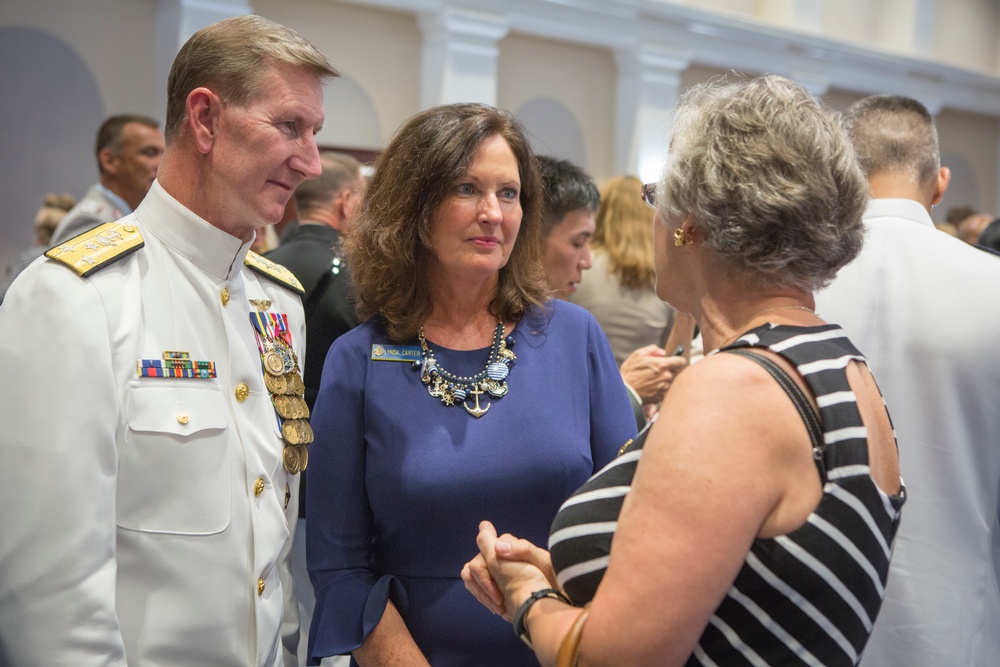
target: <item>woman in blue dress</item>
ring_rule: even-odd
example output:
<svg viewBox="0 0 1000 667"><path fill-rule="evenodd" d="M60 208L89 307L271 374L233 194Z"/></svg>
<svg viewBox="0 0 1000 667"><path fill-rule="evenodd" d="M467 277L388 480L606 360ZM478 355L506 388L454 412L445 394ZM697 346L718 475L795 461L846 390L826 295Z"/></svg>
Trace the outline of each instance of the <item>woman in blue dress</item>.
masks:
<svg viewBox="0 0 1000 667"><path fill-rule="evenodd" d="M402 127L380 155L346 248L364 324L335 341L326 360L312 421L316 434L309 465L307 559L317 601L310 634L310 659L350 653L358 665L537 665L534 654L511 634L506 623L477 603L466 591L458 575L481 517L536 540L543 540L556 510L572 491L603 466L636 431L627 396L604 333L586 311L564 301L549 301L540 258L542 194L537 165L521 128L510 114L485 105L465 104L436 107L416 115Z"/></svg>

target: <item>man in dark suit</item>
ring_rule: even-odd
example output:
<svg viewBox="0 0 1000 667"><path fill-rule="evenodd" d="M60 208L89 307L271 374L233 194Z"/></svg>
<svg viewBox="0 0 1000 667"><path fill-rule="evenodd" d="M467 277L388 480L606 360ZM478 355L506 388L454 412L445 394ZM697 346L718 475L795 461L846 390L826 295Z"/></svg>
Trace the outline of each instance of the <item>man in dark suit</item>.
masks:
<svg viewBox="0 0 1000 667"><path fill-rule="evenodd" d="M347 267L340 245L340 235L345 233L360 198L363 181L360 163L351 156L337 153L325 153L321 156L322 174L319 179L303 182L295 191L295 201L299 214L299 222L286 231L278 248L266 254L267 258L286 267L297 277L304 287L303 303L306 321L307 341L304 369L305 399L311 412L320 384L320 377L327 351L335 339L358 324L357 316L351 300ZM294 540L290 566L298 592L303 635L300 640L300 663L305 664L304 652L315 598L305 565L305 484L303 479L300 488L299 523Z"/></svg>
<svg viewBox="0 0 1000 667"><path fill-rule="evenodd" d="M306 317L308 346L304 365L305 399L311 411L317 393L321 372L327 351L334 340L357 324L357 317L350 299L347 267L340 248L340 237L346 230L360 197L363 180L360 163L351 156L337 153L321 154L322 174L319 179L305 182L296 189L295 199L300 218L297 225L288 231L278 248L266 254L267 258L286 267L299 279L305 290L303 301Z"/></svg>

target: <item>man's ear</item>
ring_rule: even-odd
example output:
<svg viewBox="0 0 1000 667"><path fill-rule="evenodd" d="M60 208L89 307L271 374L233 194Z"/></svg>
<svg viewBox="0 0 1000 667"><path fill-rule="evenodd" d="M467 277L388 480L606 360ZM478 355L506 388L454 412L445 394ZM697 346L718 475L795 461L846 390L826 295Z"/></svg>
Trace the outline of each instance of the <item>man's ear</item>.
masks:
<svg viewBox="0 0 1000 667"><path fill-rule="evenodd" d="M222 108L221 98L208 88L200 87L191 91L188 96L186 105L187 121L190 128L192 137L199 152L204 153L210 152L217 135Z"/></svg>
<svg viewBox="0 0 1000 667"><path fill-rule="evenodd" d="M99 150L98 157L99 165L101 173L116 175L118 171L119 157L110 147L106 147Z"/></svg>
<svg viewBox="0 0 1000 667"><path fill-rule="evenodd" d="M340 219L345 220L350 217L352 210L351 202L352 196L352 192L349 187L345 187L334 200L333 203Z"/></svg>
<svg viewBox="0 0 1000 667"><path fill-rule="evenodd" d="M933 206L937 205L940 202L944 195L950 182L951 175L950 168L942 166L939 170L936 180L934 193L931 204Z"/></svg>

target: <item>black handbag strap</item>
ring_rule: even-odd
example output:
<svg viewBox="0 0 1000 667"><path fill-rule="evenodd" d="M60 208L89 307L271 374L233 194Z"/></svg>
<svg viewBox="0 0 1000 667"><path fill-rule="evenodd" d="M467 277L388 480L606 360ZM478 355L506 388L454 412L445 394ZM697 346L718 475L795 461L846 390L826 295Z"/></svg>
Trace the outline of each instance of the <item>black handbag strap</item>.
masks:
<svg viewBox="0 0 1000 667"><path fill-rule="evenodd" d="M827 483L825 456L826 447L823 440L823 431L819 418L801 389L785 370L768 357L745 348L729 348L720 351L734 354L751 360L757 363L767 371L777 382L790 398L804 422L812 442L813 454L823 486Z"/></svg>

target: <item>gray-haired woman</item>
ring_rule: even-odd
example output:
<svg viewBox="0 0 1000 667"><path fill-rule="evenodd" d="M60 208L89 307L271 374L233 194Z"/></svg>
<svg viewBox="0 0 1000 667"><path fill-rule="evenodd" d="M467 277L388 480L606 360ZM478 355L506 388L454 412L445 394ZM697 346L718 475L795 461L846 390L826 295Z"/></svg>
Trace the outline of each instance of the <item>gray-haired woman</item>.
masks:
<svg viewBox="0 0 1000 667"><path fill-rule="evenodd" d="M903 496L893 431L884 404L863 358L837 326L823 322L813 311L812 291L826 284L860 250L867 186L839 121L794 82L769 75L750 81L699 86L685 95L677 111L672 147L661 183L643 193L655 208L657 294L697 319L709 355L677 377L663 405L660 419L617 459L566 501L553 524L547 552L483 523L477 540L481 553L462 570L466 585L486 607L515 620L516 629L531 640L542 665L555 664L558 652L573 653L583 665L636 665L857 664L880 607Z"/></svg>

